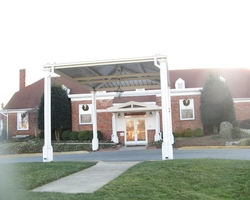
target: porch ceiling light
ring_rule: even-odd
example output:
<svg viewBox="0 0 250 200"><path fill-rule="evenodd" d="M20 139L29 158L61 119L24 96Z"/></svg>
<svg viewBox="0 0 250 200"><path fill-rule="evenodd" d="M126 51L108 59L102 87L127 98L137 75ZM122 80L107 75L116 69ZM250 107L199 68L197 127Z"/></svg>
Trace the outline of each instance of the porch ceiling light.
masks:
<svg viewBox="0 0 250 200"><path fill-rule="evenodd" d="M120 86L115 90L113 91L116 92L117 97L120 98L123 92L124 92L120 87Z"/></svg>

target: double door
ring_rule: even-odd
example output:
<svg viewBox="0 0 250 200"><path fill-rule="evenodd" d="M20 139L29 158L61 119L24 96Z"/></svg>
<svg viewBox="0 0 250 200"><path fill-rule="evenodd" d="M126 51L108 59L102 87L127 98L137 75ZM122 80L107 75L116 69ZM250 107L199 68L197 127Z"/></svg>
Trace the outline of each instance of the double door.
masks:
<svg viewBox="0 0 250 200"><path fill-rule="evenodd" d="M145 119L131 118L133 119L126 119L126 134L125 141L127 145L131 144L136 145L141 144L145 144L147 143L147 139L145 125Z"/></svg>

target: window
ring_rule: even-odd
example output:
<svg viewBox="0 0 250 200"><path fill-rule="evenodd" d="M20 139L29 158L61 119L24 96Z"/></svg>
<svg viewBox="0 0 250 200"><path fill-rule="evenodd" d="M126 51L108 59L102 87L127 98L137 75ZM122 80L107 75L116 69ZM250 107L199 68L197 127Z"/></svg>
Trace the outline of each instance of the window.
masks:
<svg viewBox="0 0 250 200"><path fill-rule="evenodd" d="M92 122L92 105L90 104L80 104L79 107L79 124L91 124Z"/></svg>
<svg viewBox="0 0 250 200"><path fill-rule="evenodd" d="M175 83L175 88L178 89L185 89L185 81L183 79L179 78Z"/></svg>
<svg viewBox="0 0 250 200"><path fill-rule="evenodd" d="M194 112L194 103L193 99L181 99L179 100L180 110L180 119L183 120L191 120L195 119Z"/></svg>
<svg viewBox="0 0 250 200"><path fill-rule="evenodd" d="M28 121L29 121L28 117L28 113L21 112L23 113L17 113L17 130L27 130L29 129L29 125Z"/></svg>

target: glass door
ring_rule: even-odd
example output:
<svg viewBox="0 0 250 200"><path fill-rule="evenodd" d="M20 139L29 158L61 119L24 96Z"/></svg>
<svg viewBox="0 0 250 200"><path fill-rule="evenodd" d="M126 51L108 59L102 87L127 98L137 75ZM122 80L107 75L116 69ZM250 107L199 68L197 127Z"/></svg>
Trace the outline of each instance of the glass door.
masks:
<svg viewBox="0 0 250 200"><path fill-rule="evenodd" d="M126 122L126 144L135 144L133 145L140 144L145 144L146 142L146 136L145 123L145 119L127 119Z"/></svg>

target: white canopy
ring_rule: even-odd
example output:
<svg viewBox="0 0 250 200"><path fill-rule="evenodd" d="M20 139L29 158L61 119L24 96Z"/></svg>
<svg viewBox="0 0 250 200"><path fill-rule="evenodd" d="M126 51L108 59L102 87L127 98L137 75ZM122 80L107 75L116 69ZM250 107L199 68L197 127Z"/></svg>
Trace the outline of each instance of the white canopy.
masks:
<svg viewBox="0 0 250 200"><path fill-rule="evenodd" d="M43 66L45 72L47 72L45 78L45 85L44 89L45 99L45 144L43 148L43 162L49 162L53 160L53 150L51 144L51 115L51 104L50 100L51 76L54 72L64 77L79 83L84 87L92 91L92 102L94 110L93 119L93 134L92 149L97 151L98 147L97 131L96 110L96 91L114 91L120 88L123 90L131 90L140 88L149 89L157 89L161 88L162 108L163 141L162 152L162 159L173 159L172 140L172 125L169 89L170 89L167 61L167 56L158 55L157 56L133 58L99 61L79 62L75 63L47 64Z"/></svg>

